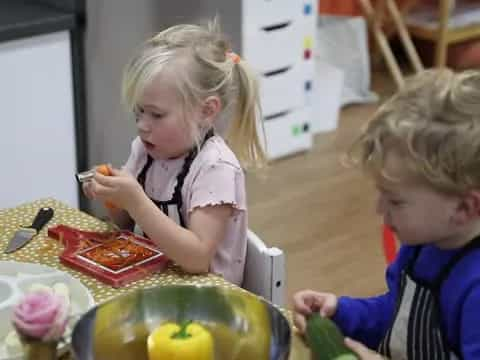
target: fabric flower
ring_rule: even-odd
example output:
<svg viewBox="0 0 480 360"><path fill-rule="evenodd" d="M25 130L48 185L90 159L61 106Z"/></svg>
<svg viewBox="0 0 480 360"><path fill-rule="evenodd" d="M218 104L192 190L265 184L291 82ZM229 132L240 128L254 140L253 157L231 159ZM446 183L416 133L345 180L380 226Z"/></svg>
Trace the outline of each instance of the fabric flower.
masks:
<svg viewBox="0 0 480 360"><path fill-rule="evenodd" d="M54 341L60 339L64 333L68 319L69 309L69 302L62 296L50 291L38 291L26 294L23 298L14 308L12 321L18 333L24 337L44 341Z"/></svg>

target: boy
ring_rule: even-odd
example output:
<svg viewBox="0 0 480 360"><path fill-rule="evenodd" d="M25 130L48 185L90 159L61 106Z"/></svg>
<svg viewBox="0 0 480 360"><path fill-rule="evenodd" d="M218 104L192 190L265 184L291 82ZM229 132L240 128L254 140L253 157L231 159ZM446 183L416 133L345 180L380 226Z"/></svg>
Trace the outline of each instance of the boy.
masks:
<svg viewBox="0 0 480 360"><path fill-rule="evenodd" d="M354 144L350 152L351 158L373 177L379 193L377 211L394 231L402 245L396 260L387 270L386 278L388 289L386 293L372 298L358 299L305 290L294 295L295 324L303 332L305 328L305 316L315 311L332 318L347 336L346 343L363 359L378 359L384 356L391 359L480 359L480 73L472 71L457 74L445 69L427 71L411 79L408 84L381 107Z"/></svg>

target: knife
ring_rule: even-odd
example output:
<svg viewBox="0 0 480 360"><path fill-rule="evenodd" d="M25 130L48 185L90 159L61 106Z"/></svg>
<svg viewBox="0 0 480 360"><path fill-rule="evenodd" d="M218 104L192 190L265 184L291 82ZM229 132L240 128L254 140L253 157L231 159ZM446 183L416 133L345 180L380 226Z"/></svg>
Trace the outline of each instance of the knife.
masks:
<svg viewBox="0 0 480 360"><path fill-rule="evenodd" d="M53 217L54 211L52 208L44 207L40 209L35 217L31 226L19 229L15 234L5 249L3 253L10 253L15 251L19 249L29 242L34 236L38 234L45 224Z"/></svg>

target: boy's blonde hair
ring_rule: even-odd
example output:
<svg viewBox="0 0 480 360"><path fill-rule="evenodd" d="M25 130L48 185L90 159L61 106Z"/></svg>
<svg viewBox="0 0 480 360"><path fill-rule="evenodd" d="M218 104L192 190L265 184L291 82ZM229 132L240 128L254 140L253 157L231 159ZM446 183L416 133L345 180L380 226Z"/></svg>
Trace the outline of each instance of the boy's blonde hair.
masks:
<svg viewBox="0 0 480 360"><path fill-rule="evenodd" d="M126 67L123 82L123 98L130 112L135 112L138 101L146 86L161 72L167 69L173 75L174 85L178 90L186 114L209 96L216 95L221 99L222 110L214 126L221 132L243 166L247 167L252 166L259 167L267 162L259 137L257 126L262 129L261 115L257 79L243 60L231 53L230 45L220 31L216 20L205 27L194 25L177 25L163 31L149 39ZM185 125L190 132L193 140L198 145L206 129L200 129L198 124L187 122ZM185 120L191 117L184 116Z"/></svg>
<svg viewBox="0 0 480 360"><path fill-rule="evenodd" d="M392 174L385 173L384 162L387 153L391 151L402 157L402 161L405 165L406 176L414 176L420 179L438 191L455 194L462 194L470 190L480 188L480 73L476 71L468 71L457 74L447 69L425 71L409 80L406 86L381 106L349 151L350 159L374 175L392 180Z"/></svg>

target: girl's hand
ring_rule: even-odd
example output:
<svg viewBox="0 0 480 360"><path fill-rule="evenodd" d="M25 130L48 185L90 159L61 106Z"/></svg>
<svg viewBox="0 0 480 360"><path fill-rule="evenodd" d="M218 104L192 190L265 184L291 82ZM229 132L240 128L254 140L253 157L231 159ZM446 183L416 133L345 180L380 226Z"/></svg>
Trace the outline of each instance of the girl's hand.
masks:
<svg viewBox="0 0 480 360"><path fill-rule="evenodd" d="M301 333L305 333L306 323L306 317L313 312L320 312L320 316L330 317L334 315L337 308L338 300L336 295L329 293L316 292L311 290L303 290L295 294L293 298L294 322L295 325Z"/></svg>
<svg viewBox="0 0 480 360"><path fill-rule="evenodd" d="M88 181L82 183L82 189L84 194L88 199L93 200L97 197L94 191L94 185L92 185L92 180L88 180ZM95 167L95 170L101 174L106 175L111 175L111 165L103 164Z"/></svg>
<svg viewBox="0 0 480 360"><path fill-rule="evenodd" d="M131 207L137 204L137 202L146 197L143 189L134 177L126 171L113 168L110 169L112 175L108 176L103 175L97 172L91 182L90 189L96 199L114 204L117 208L125 209L128 213Z"/></svg>
<svg viewBox="0 0 480 360"><path fill-rule="evenodd" d="M84 194L88 199L93 200L95 199L95 194L92 187L92 181L87 181L83 183L82 184L82 189Z"/></svg>
<svg viewBox="0 0 480 360"><path fill-rule="evenodd" d="M360 360L382 360L387 359L375 351L371 350L361 343L353 340L349 338L345 338L345 345L353 351L359 356Z"/></svg>

